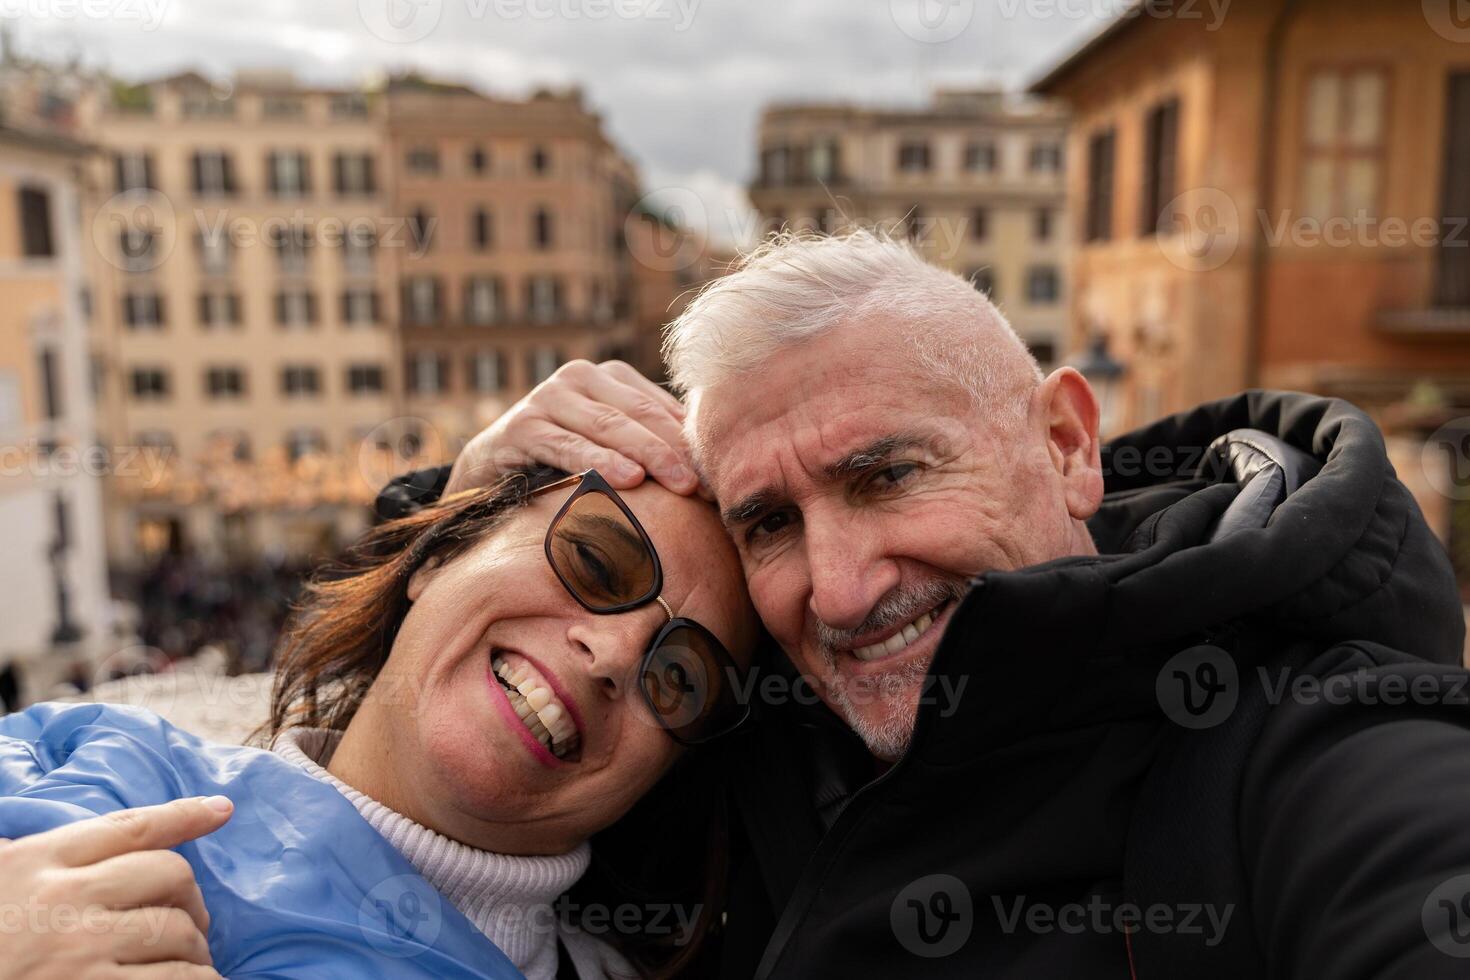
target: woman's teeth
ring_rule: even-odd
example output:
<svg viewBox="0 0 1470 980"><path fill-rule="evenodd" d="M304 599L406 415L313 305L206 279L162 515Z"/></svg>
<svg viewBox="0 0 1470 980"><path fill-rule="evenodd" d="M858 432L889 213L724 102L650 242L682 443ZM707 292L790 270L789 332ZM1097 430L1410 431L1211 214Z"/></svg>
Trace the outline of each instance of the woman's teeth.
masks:
<svg viewBox="0 0 1470 980"><path fill-rule="evenodd" d="M877 660L900 652L922 636L949 605L947 601L902 627L886 640L865 646L855 648L851 652L858 660L866 662Z"/></svg>
<svg viewBox="0 0 1470 980"><path fill-rule="evenodd" d="M506 694L511 706L531 734L556 757L565 759L575 753L580 743L580 737L568 713L552 691L535 672L520 661L507 661L503 656L492 659L492 667Z"/></svg>

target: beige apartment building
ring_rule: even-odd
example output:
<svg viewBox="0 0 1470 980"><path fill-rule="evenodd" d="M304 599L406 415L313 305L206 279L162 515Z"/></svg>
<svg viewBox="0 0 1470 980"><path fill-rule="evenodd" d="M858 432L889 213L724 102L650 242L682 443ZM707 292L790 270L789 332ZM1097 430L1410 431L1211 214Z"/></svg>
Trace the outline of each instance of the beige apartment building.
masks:
<svg viewBox="0 0 1470 980"><path fill-rule="evenodd" d="M774 105L763 113L759 133L759 171L749 191L765 227L834 232L853 225L876 226L910 236L927 257L965 276L992 298L1046 366L1053 363L1066 351L1067 233L1063 163L1068 118L1056 103L1010 96L998 91L939 90L927 107L912 109L871 108L842 103Z"/></svg>
<svg viewBox="0 0 1470 980"><path fill-rule="evenodd" d="M383 153L384 99L364 91L304 89L285 76L243 75L225 88L192 73L147 84L98 86L79 106L78 130L100 146L87 213L92 256L94 349L104 436L111 444L168 451L173 462L165 478L148 485L120 479L112 484L111 545L116 562L129 565L162 548L197 547L214 557L233 552L315 553L357 532L374 483L392 466L378 464L377 437L400 412L394 251L409 239L405 223L387 204L393 161Z"/></svg>
<svg viewBox="0 0 1470 980"><path fill-rule="evenodd" d="M634 285L640 271L672 281L674 270L638 270L626 236L649 233L629 217L639 196L636 170L605 135L600 118L585 105L580 90L538 92L526 100L491 98L467 88L404 78L390 83L387 94L387 153L393 163L393 206L411 228L409 247L397 250L407 412L426 422L433 441L453 444L474 434L566 361L577 358L642 360L649 313Z"/></svg>
<svg viewBox="0 0 1470 980"><path fill-rule="evenodd" d="M93 443L95 421L89 380L88 345L82 307L85 290L78 183L90 149L77 141L0 122L0 473L0 525L5 531L6 560L0 567L0 669L14 663L25 679L23 696L45 691L75 663L95 662L110 650L111 611L107 581L101 490L105 473L122 468L147 469L146 461L106 456ZM23 112L6 112L7 119L24 118Z"/></svg>

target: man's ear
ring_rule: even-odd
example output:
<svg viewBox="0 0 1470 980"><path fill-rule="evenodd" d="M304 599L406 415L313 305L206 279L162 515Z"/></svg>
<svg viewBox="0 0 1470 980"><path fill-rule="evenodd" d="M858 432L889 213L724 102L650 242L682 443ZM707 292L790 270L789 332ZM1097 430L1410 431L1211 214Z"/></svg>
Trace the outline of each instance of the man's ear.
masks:
<svg viewBox="0 0 1470 980"><path fill-rule="evenodd" d="M440 559L436 556L432 556L411 574L406 591L406 596L411 603L417 601L423 591L442 567Z"/></svg>
<svg viewBox="0 0 1470 980"><path fill-rule="evenodd" d="M1054 372L1041 383L1040 400L1047 422L1047 447L1051 462L1062 482L1067 509L1074 520L1085 521L1096 513L1103 495L1103 480L1100 461L1099 418L1100 414L1097 399L1085 378L1072 367L1063 367Z"/></svg>

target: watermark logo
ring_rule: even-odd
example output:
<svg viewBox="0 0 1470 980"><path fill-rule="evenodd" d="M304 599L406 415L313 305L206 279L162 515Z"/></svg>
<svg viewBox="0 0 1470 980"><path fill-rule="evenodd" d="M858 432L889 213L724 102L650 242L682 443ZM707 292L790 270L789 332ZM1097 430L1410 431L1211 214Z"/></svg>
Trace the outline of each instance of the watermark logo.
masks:
<svg viewBox="0 0 1470 980"><path fill-rule="evenodd" d="M1435 888L1426 899L1421 909L1421 922L1428 938L1437 949L1451 957L1465 959L1470 958L1470 873L1448 879Z"/></svg>
<svg viewBox="0 0 1470 980"><path fill-rule="evenodd" d="M119 270L130 272L150 272L160 267L173 251L177 237L176 213L168 198L156 190L134 189L114 194L94 215L91 227L93 245L105 260Z"/></svg>
<svg viewBox="0 0 1470 980"><path fill-rule="evenodd" d="M1470 42L1470 4L1463 0L1421 0L1422 13L1430 28L1441 37L1452 42L1461 43Z"/></svg>
<svg viewBox="0 0 1470 980"><path fill-rule="evenodd" d="M72 21L78 20L111 21L119 23L137 22L145 32L156 31L163 23L169 7L169 0L0 0L0 20L11 18L18 19Z"/></svg>
<svg viewBox="0 0 1470 980"><path fill-rule="evenodd" d="M386 42L401 44L413 43L424 39L435 30L441 20L443 11L443 0L358 0L358 14L364 25L373 35Z"/></svg>
<svg viewBox="0 0 1470 980"><path fill-rule="evenodd" d="M1159 672L1156 681L1156 697L1166 716L1181 727L1194 730L1210 728L1228 719L1234 711L1239 698L1240 687L1236 665L1228 653L1219 647L1200 645L1180 652L1170 659Z"/></svg>
<svg viewBox="0 0 1470 980"><path fill-rule="evenodd" d="M648 269L660 272L673 272L688 268L697 262L702 250L694 232L707 228L709 223L708 213L703 201L693 190L681 187L669 187L645 194L630 210L624 221L623 235L629 252L635 260Z"/></svg>
<svg viewBox="0 0 1470 980"><path fill-rule="evenodd" d="M452 459L447 442L437 426L425 419L414 417L396 417L381 423L362 436L357 455L359 472L367 487L375 489L380 488L396 477L415 469Z"/></svg>
<svg viewBox="0 0 1470 980"><path fill-rule="evenodd" d="M1427 439L1421 451L1421 468L1429 484L1439 493L1453 500L1470 500L1470 418L1462 417L1444 423Z"/></svg>
<svg viewBox="0 0 1470 980"><path fill-rule="evenodd" d="M414 956L433 944L443 925L442 897L418 875L400 875L385 880L369 891L359 906L358 915L359 928L369 945L384 955L402 958Z"/></svg>
<svg viewBox="0 0 1470 980"><path fill-rule="evenodd" d="M975 11L975 0L890 0L890 14L895 24L905 35L921 43L943 43L954 39L964 32L973 19Z"/></svg>
<svg viewBox="0 0 1470 980"><path fill-rule="evenodd" d="M1238 210L1232 198L1222 190L1210 187L1201 187L1185 191L1168 202L1161 212L1157 244L1165 258L1180 269L1199 272L1214 270L1224 265L1236 253L1241 237L1241 224Z"/></svg>
<svg viewBox="0 0 1470 980"><path fill-rule="evenodd" d="M955 953L968 941L974 924L973 906L970 893L964 882L950 874L935 874L916 880L903 889L894 900L890 908L890 924L896 938L905 949L917 956L928 958L941 958Z"/></svg>

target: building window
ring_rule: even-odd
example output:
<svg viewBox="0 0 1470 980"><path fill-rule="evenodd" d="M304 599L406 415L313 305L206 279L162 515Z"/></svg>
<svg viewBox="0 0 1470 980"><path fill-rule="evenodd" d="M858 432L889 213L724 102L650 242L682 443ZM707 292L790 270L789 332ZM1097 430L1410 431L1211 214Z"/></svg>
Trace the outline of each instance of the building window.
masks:
<svg viewBox="0 0 1470 980"><path fill-rule="evenodd" d="M233 97L229 96L222 97L209 88L198 88L183 95L180 101L181 114L186 118L226 118L233 117L235 113L235 103Z"/></svg>
<svg viewBox="0 0 1470 980"><path fill-rule="evenodd" d="M326 450L326 443L322 433L318 430L310 428L296 428L287 433L286 446L288 458L293 463L307 456L324 454Z"/></svg>
<svg viewBox="0 0 1470 980"><path fill-rule="evenodd" d="M159 264L158 251L158 234L150 230L133 227L128 227L119 233L119 250L120 264L123 270L130 273L143 273L151 270Z"/></svg>
<svg viewBox="0 0 1470 980"><path fill-rule="evenodd" d="M1165 101L1151 108L1145 120L1144 178L1140 203L1139 226L1140 235L1146 237L1157 234L1168 234L1173 228L1172 215L1165 212L1175 199L1177 184L1177 144L1179 104L1178 98Z"/></svg>
<svg viewBox="0 0 1470 980"><path fill-rule="evenodd" d="M230 155L222 151L200 151L192 154L192 183L194 194L201 196L229 196L235 194L237 190L232 159Z"/></svg>
<svg viewBox="0 0 1470 980"><path fill-rule="evenodd" d="M817 140L812 143L808 155L808 165L811 178L816 182L829 183L840 180L840 144L835 140Z"/></svg>
<svg viewBox="0 0 1470 980"><path fill-rule="evenodd" d="M467 155L467 168L472 175L483 176L488 172L490 161L489 155L482 146L476 145L470 149Z"/></svg>
<svg viewBox="0 0 1470 980"><path fill-rule="evenodd" d="M479 207L472 212L470 227L470 245L477 250L487 250L493 245L493 219L489 210L483 207Z"/></svg>
<svg viewBox="0 0 1470 980"><path fill-rule="evenodd" d="M996 296L994 270L990 267L984 267L973 270L968 277L972 285L975 289L994 301Z"/></svg>
<svg viewBox="0 0 1470 980"><path fill-rule="evenodd" d="M117 194L132 191L157 190L153 177L152 156L145 152L118 153L114 159L115 186Z"/></svg>
<svg viewBox="0 0 1470 980"><path fill-rule="evenodd" d="M45 258L55 256L51 222L49 193L40 188L22 186L17 192L17 201L21 227L21 239L22 255L27 258Z"/></svg>
<svg viewBox="0 0 1470 980"><path fill-rule="evenodd" d="M435 224L434 220L426 209L418 206L407 218L407 230L412 248L420 254L426 252L430 246Z"/></svg>
<svg viewBox="0 0 1470 980"><path fill-rule="evenodd" d="M501 318L501 288L499 280L493 277L474 277L466 280L464 303L464 319L470 324L481 325L493 323Z"/></svg>
<svg viewBox="0 0 1470 980"><path fill-rule="evenodd" d="M281 290L276 293L274 299L277 326L288 328L310 327L317 322L317 306L315 294L307 288Z"/></svg>
<svg viewBox="0 0 1470 980"><path fill-rule="evenodd" d="M409 393L417 395L432 396L443 394L447 390L448 380L448 357L434 352L421 351L407 355L405 381Z"/></svg>
<svg viewBox="0 0 1470 980"><path fill-rule="evenodd" d="M301 228L279 229L271 244L275 248L279 272L285 276L302 276L308 272L308 254L309 242L306 230Z"/></svg>
<svg viewBox="0 0 1470 980"><path fill-rule="evenodd" d="M532 217L532 242L535 248L544 250L552 247L554 238L553 216L547 208L537 208Z"/></svg>
<svg viewBox="0 0 1470 980"><path fill-rule="evenodd" d="M1084 238L1087 242L1108 241L1112 234L1112 215L1116 132L1112 127L1092 135L1089 142Z"/></svg>
<svg viewBox="0 0 1470 980"><path fill-rule="evenodd" d="M381 313L379 296L376 290L364 287L356 287L343 291L341 298L341 319L347 326L379 323Z"/></svg>
<svg viewBox="0 0 1470 980"><path fill-rule="evenodd" d="M1043 305L1055 303L1059 299L1060 281L1057 269L1051 266L1034 266L1029 269L1027 275L1027 299L1030 303Z"/></svg>
<svg viewBox="0 0 1470 980"><path fill-rule="evenodd" d="M475 393L483 395L492 395L500 393L508 385L505 356L498 350L479 350L469 358L468 365L470 384Z"/></svg>
<svg viewBox="0 0 1470 980"><path fill-rule="evenodd" d="M131 391L134 399L140 401L152 401L165 400L169 395L169 378L167 370L163 368L134 368L131 372Z"/></svg>
<svg viewBox="0 0 1470 980"><path fill-rule="evenodd" d="M406 168L409 173L420 175L437 175L439 171L439 155L437 149L431 146L414 146L407 151L405 159Z"/></svg>
<svg viewBox="0 0 1470 980"><path fill-rule="evenodd" d="M346 369L347 393L355 395L382 394L386 388L383 366L376 364L351 364Z"/></svg>
<svg viewBox="0 0 1470 980"><path fill-rule="evenodd" d="M533 347L526 352L527 370L531 386L537 385L551 377L562 363L562 357L560 351L552 347Z"/></svg>
<svg viewBox="0 0 1470 980"><path fill-rule="evenodd" d="M225 399L239 399L245 395L245 379L243 370L237 367L211 367L206 370L205 381L205 389L207 397L214 400Z"/></svg>
<svg viewBox="0 0 1470 980"><path fill-rule="evenodd" d="M973 209L970 216L970 223L971 239L975 241L985 241L989 235L989 210L982 207Z"/></svg>
<svg viewBox="0 0 1470 980"><path fill-rule="evenodd" d="M1304 214L1319 219L1376 215L1383 171L1387 79L1384 71L1372 69L1318 71L1309 78L1302 140L1301 205Z"/></svg>
<svg viewBox="0 0 1470 980"><path fill-rule="evenodd" d="M338 93L332 95L329 106L329 111L332 118L340 120L347 119L360 119L367 118L369 114L369 108L366 96L361 93Z"/></svg>
<svg viewBox="0 0 1470 980"><path fill-rule="evenodd" d="M227 276L231 270L231 242L227 233L223 229L208 233L202 232L195 238L202 271L206 276Z"/></svg>
<svg viewBox="0 0 1470 980"><path fill-rule="evenodd" d="M351 277L370 277L375 273L374 258L376 243L375 234L370 230L350 227L342 239L343 261L345 274Z"/></svg>
<svg viewBox="0 0 1470 980"><path fill-rule="evenodd" d="M538 323L554 322L562 316L562 290L560 281L554 276L535 276L528 281L527 292L527 312L530 319Z"/></svg>
<svg viewBox="0 0 1470 980"><path fill-rule="evenodd" d="M262 114L264 118L275 120L299 119L305 115L305 103L299 96L266 96L262 102Z"/></svg>
<svg viewBox="0 0 1470 980"><path fill-rule="evenodd" d="M414 325L427 325L437 323L440 317L441 300L438 280L433 277L419 276L406 279L403 285L403 307L406 321Z"/></svg>
<svg viewBox="0 0 1470 980"><path fill-rule="evenodd" d="M200 326L206 329L225 326L238 326L241 322L241 309L239 296L231 292L212 291L200 293L197 298L198 318Z"/></svg>
<svg viewBox="0 0 1470 980"><path fill-rule="evenodd" d="M319 395L321 390L319 370L314 365L286 365L281 371L281 394L287 397L313 397Z"/></svg>
<svg viewBox="0 0 1470 980"><path fill-rule="evenodd" d="M1033 173L1051 173L1060 172L1062 165L1062 148L1060 144L1055 142L1041 142L1031 144L1028 155L1028 170Z"/></svg>
<svg viewBox="0 0 1470 980"><path fill-rule="evenodd" d="M792 148L783 144L762 149L761 158L761 183L770 186L781 186L792 182Z"/></svg>
<svg viewBox="0 0 1470 980"><path fill-rule="evenodd" d="M43 415L47 420L54 421L60 419L62 412L58 357L56 352L50 345L40 348L38 356L38 369L41 382Z"/></svg>
<svg viewBox="0 0 1470 980"><path fill-rule="evenodd" d="M926 217L923 211L917 204L909 209L905 221L905 234L910 241L920 244L922 236L927 232Z"/></svg>
<svg viewBox="0 0 1470 980"><path fill-rule="evenodd" d="M989 141L977 141L966 144L964 152L964 167L966 171L973 173L991 173L996 170L997 152L995 144Z"/></svg>
<svg viewBox="0 0 1470 980"><path fill-rule="evenodd" d="M155 292L128 292L122 297L123 305L123 318L125 326L131 329L161 329L165 322L165 312L163 298Z"/></svg>
<svg viewBox="0 0 1470 980"><path fill-rule="evenodd" d="M1052 337L1048 336L1026 338L1026 343L1033 356L1043 368L1049 368L1056 360L1056 342Z"/></svg>
<svg viewBox="0 0 1470 980"><path fill-rule="evenodd" d="M930 146L927 141L915 140L911 140L900 143L898 154L898 168L901 173L928 173L931 169L931 155Z"/></svg>
<svg viewBox="0 0 1470 980"><path fill-rule="evenodd" d="M538 145L532 148L530 156L530 168L532 173L539 176L545 176L550 172L551 164L549 151L543 146Z"/></svg>
<svg viewBox="0 0 1470 980"><path fill-rule="evenodd" d="M365 152L338 152L333 155L333 180L335 193L340 196L365 196L374 194L376 189L375 174L375 162L372 154Z"/></svg>
<svg viewBox="0 0 1470 980"><path fill-rule="evenodd" d="M1047 208L1037 208L1033 215L1033 237L1038 241L1050 241L1052 234L1052 211Z"/></svg>

